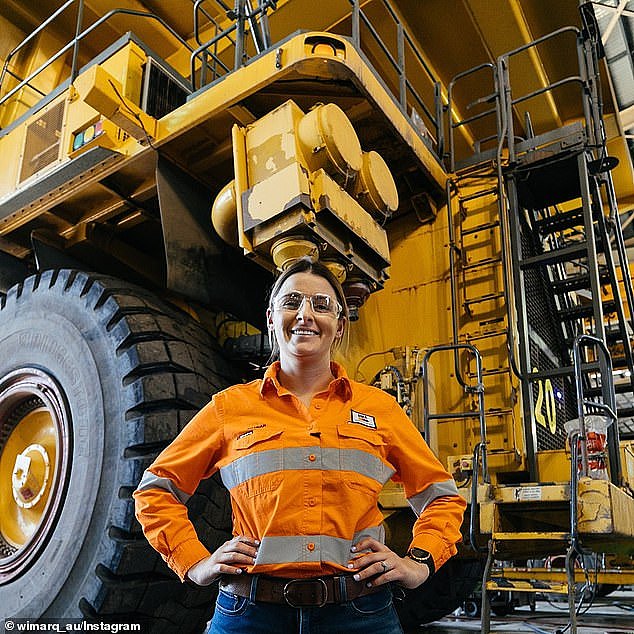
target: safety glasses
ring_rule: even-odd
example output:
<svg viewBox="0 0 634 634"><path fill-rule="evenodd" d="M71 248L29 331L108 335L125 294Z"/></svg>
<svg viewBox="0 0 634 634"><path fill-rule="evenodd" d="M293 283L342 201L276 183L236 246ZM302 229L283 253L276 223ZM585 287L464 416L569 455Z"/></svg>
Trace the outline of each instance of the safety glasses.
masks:
<svg viewBox="0 0 634 634"><path fill-rule="evenodd" d="M275 309L293 312L299 311L303 307L305 300L309 301L313 312L317 314L330 315L337 318L341 315L343 309L340 303L332 297L326 294L319 294L309 295L296 291L292 291L276 298L273 303Z"/></svg>

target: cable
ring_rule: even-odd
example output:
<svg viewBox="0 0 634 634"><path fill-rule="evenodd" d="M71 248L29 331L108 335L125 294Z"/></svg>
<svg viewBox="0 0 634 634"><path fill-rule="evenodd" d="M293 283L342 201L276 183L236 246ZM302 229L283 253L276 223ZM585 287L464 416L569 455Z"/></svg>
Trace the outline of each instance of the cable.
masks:
<svg viewBox="0 0 634 634"><path fill-rule="evenodd" d="M369 358L375 356L384 355L389 353L393 351L393 348L392 348L379 352L375 352L367 354L360 359L355 368L354 376L354 380L357 380L361 382L366 382L359 378L359 371L361 364Z"/></svg>
<svg viewBox="0 0 634 634"><path fill-rule="evenodd" d="M144 133L148 144L153 150L158 151L156 147L154 146L147 130L146 129L142 120L138 113L131 109L126 103L124 97L120 93L116 85L112 80L108 79L109 83L115 92L120 101L122 106L136 119Z"/></svg>

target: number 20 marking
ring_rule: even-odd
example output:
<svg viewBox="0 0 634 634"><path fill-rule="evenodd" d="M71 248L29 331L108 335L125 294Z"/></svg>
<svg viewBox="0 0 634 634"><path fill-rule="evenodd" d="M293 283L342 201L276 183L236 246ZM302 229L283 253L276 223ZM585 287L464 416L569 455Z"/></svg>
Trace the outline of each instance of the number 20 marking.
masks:
<svg viewBox="0 0 634 634"><path fill-rule="evenodd" d="M536 422L545 428L547 427L552 434L556 434L556 402L552 383L549 378L544 381L540 379L538 382L538 393L534 411ZM542 410L545 401L545 417ZM534 368L533 371L536 372L538 368Z"/></svg>

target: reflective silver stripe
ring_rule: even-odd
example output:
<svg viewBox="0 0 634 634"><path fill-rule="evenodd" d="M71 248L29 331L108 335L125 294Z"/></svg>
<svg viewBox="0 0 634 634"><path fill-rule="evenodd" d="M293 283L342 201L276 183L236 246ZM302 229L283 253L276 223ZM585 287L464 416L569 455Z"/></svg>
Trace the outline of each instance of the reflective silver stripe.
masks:
<svg viewBox="0 0 634 634"><path fill-rule="evenodd" d="M385 531L382 525L368 528L355 534L352 540L323 535L285 536L264 537L261 541L256 559L255 565L312 562L331 562L346 566L353 554L350 549L352 545L365 537L371 537L383 543L385 542Z"/></svg>
<svg viewBox="0 0 634 634"><path fill-rule="evenodd" d="M137 488L138 491L140 491L152 488L159 488L169 491L179 501L184 504L188 501L191 496L177 487L173 481L168 478L160 477L148 470L146 470L143 475L141 480Z"/></svg>
<svg viewBox="0 0 634 634"><path fill-rule="evenodd" d="M454 479L441 482L433 483L420 493L408 498L408 502L416 514L420 515L425 508L434 500L438 497L459 495Z"/></svg>
<svg viewBox="0 0 634 634"><path fill-rule="evenodd" d="M394 470L385 465L377 456L361 450L353 449L321 448L317 446L309 447L293 447L255 452L241 457L220 469L221 478L225 486L230 490L249 479L269 473L286 470L300 470L353 471L373 479L382 485L393 475Z"/></svg>

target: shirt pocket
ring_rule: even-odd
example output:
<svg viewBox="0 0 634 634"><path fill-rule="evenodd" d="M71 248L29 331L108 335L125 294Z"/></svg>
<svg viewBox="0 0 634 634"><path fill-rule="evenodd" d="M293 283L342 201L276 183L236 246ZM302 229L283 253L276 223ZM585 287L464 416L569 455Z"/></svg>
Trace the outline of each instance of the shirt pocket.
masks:
<svg viewBox="0 0 634 634"><path fill-rule="evenodd" d="M267 428L250 430L240 436L234 441L235 458L230 467L231 477L234 479L236 490L248 497L253 497L268 492L275 491L282 483L284 463L283 456L283 430Z"/></svg>
<svg viewBox="0 0 634 634"><path fill-rule="evenodd" d="M350 488L374 495L378 495L384 484L394 472L381 458L385 455L386 443L380 432L367 429L359 425L348 423L337 426L337 430L339 446L339 460L342 481Z"/></svg>

